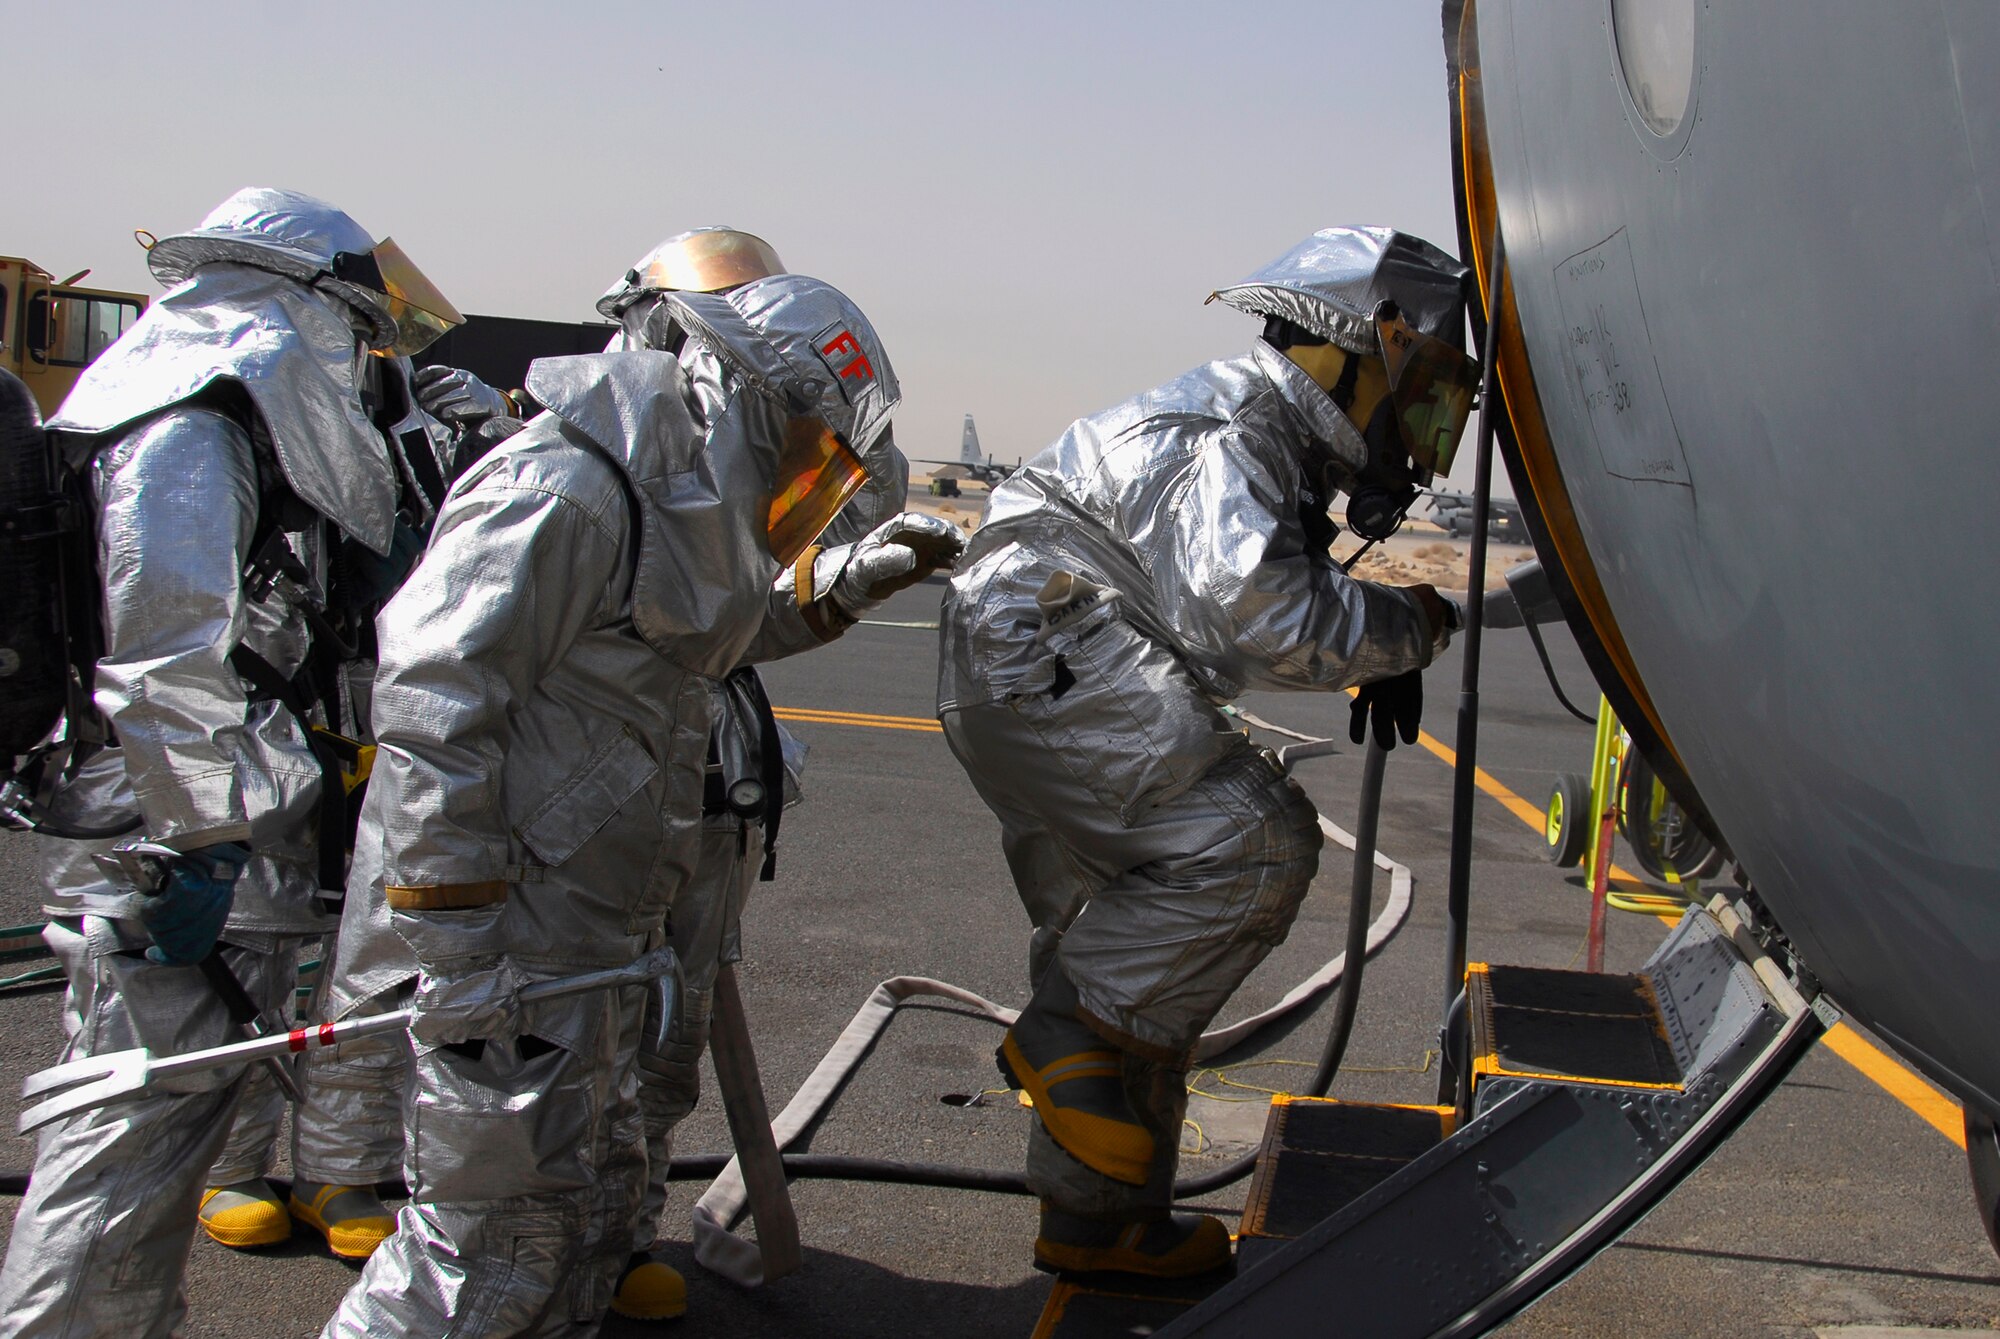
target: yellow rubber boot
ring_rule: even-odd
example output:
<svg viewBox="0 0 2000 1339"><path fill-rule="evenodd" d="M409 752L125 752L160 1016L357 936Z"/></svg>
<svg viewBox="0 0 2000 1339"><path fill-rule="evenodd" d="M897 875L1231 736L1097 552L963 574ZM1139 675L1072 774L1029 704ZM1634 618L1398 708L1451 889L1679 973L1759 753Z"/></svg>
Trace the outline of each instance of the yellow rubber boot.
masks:
<svg viewBox="0 0 2000 1339"><path fill-rule="evenodd" d="M322 1234L334 1256L350 1260L365 1260L395 1231L395 1219L369 1186L345 1186L300 1180L295 1180L288 1206L291 1216Z"/></svg>
<svg viewBox="0 0 2000 1339"><path fill-rule="evenodd" d="M1032 1000L1006 1034L996 1056L1002 1076L1027 1093L1045 1129L1063 1151L1098 1173L1125 1184L1145 1185L1156 1150L1153 1134L1137 1120L1123 1085L1124 1055L1078 1019L1076 991L1059 966L1050 966Z"/></svg>
<svg viewBox="0 0 2000 1339"><path fill-rule="evenodd" d="M1120 1273L1162 1278L1181 1277L1207 1273L1227 1265L1232 1251L1228 1230L1217 1217L1179 1212L1162 1219L1125 1223L1096 1221L1068 1214L1044 1204L1039 1233L1034 1245L1035 1267L1049 1272Z"/></svg>
<svg viewBox="0 0 2000 1339"><path fill-rule="evenodd" d="M235 1249L247 1249L274 1245L290 1239L292 1227L283 1203L264 1179L255 1178L248 1181L206 1189L200 1201L197 1217L201 1227L216 1242Z"/></svg>
<svg viewBox="0 0 2000 1339"><path fill-rule="evenodd" d="M684 1278L677 1270L643 1252L633 1253L625 1271L621 1276L611 1306L612 1311L624 1317L645 1320L668 1320L680 1318L686 1311L686 1287Z"/></svg>

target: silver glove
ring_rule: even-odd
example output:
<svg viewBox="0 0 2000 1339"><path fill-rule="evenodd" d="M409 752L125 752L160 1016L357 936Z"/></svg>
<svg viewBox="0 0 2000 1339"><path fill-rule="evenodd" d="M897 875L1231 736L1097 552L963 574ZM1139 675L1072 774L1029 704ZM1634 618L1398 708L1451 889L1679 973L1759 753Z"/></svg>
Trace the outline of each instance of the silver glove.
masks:
<svg viewBox="0 0 2000 1339"><path fill-rule="evenodd" d="M939 518L906 511L889 519L851 546L827 594L849 617L856 618L889 596L916 583L937 570L950 570L965 548L965 536L957 526Z"/></svg>
<svg viewBox="0 0 2000 1339"><path fill-rule="evenodd" d="M479 966L461 962L448 968L420 970L409 1031L419 1044L434 1047L476 1040L511 1041L519 1034L521 1009L518 993L522 982L509 960L500 958Z"/></svg>
<svg viewBox="0 0 2000 1339"><path fill-rule="evenodd" d="M514 416L516 407L505 394L485 383L468 371L442 366L429 366L417 370L413 379L415 395L421 407L434 418L454 426L471 427L495 417Z"/></svg>

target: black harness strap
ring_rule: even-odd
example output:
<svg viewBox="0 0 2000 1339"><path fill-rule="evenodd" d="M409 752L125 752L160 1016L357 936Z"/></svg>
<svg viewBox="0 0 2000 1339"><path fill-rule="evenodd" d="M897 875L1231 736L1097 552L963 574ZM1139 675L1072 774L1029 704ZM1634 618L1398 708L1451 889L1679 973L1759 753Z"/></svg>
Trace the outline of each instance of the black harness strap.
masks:
<svg viewBox="0 0 2000 1339"><path fill-rule="evenodd" d="M759 881L771 881L775 876L778 835L784 809L785 772L782 751L782 742L774 712L758 675L753 667L745 666L731 672L727 680L729 690L750 708L757 721L759 729L758 761L761 781L765 790L763 861Z"/></svg>
<svg viewBox="0 0 2000 1339"><path fill-rule="evenodd" d="M296 679L287 679L270 662L252 649L240 644L229 653L229 663L252 688L258 698L277 701L293 716L321 768L321 795L316 809L318 866L318 884L323 890L337 894L344 893L346 854L353 841L358 819L358 807L346 789L340 751L326 731L316 728L310 716L315 702L310 689L301 685L309 681L309 671L303 670Z"/></svg>

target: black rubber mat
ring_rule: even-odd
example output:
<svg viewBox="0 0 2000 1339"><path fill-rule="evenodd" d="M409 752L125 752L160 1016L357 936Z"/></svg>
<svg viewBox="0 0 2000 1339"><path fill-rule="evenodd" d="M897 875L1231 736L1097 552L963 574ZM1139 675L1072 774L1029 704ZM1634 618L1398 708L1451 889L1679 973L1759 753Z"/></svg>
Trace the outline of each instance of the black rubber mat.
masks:
<svg viewBox="0 0 2000 1339"><path fill-rule="evenodd" d="M1037 1330L1038 1339L1126 1339L1137 1336L1150 1336L1191 1308L1194 1303L1111 1295L1080 1291L1068 1297L1059 1316L1051 1324Z"/></svg>
<svg viewBox="0 0 2000 1339"><path fill-rule="evenodd" d="M1441 1114L1430 1110L1336 1102L1294 1102L1285 1103L1280 1135L1284 1149L1305 1152L1332 1152L1364 1157L1388 1157L1407 1162L1442 1139Z"/></svg>
<svg viewBox="0 0 2000 1339"><path fill-rule="evenodd" d="M1154 1280L1125 1275L1063 1275L1056 1284L1036 1328L1033 1339L1121 1339L1151 1335L1234 1278L1234 1269L1220 1269L1188 1279Z"/></svg>
<svg viewBox="0 0 2000 1339"><path fill-rule="evenodd" d="M1678 1084L1681 1074L1643 977L1496 966L1487 971L1478 1011L1483 1014L1482 1039L1502 1071L1590 1079L1609 1083Z"/></svg>
<svg viewBox="0 0 2000 1339"><path fill-rule="evenodd" d="M1275 1106L1241 1228L1245 1237L1295 1238L1387 1178L1440 1141L1445 1133L1441 1115L1433 1111L1343 1103L1293 1102Z"/></svg>
<svg viewBox="0 0 2000 1339"><path fill-rule="evenodd" d="M1653 1018L1655 1010L1643 977L1635 974L1612 974L1500 965L1492 965L1485 974L1494 1001L1511 1007Z"/></svg>

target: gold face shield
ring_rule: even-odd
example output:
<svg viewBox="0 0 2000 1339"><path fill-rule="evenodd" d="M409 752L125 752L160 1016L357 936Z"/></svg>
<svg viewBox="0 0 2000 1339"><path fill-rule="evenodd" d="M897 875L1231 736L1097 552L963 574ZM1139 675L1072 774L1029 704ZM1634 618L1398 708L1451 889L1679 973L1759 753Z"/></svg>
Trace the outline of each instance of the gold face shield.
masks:
<svg viewBox="0 0 2000 1339"><path fill-rule="evenodd" d="M1442 340L1418 332L1392 310L1378 310L1375 320L1395 416L1407 450L1418 468L1430 475L1448 473L1479 385L1480 367L1462 351Z"/></svg>
<svg viewBox="0 0 2000 1339"><path fill-rule="evenodd" d="M867 480L867 470L852 449L821 418L798 416L787 420L767 521L767 542L771 553L781 567L791 567Z"/></svg>
<svg viewBox="0 0 2000 1339"><path fill-rule="evenodd" d="M398 331L392 343L378 351L390 356L412 357L465 319L392 239L385 238L366 254L343 252L334 257L332 272L335 278L383 295Z"/></svg>
<svg viewBox="0 0 2000 1339"><path fill-rule="evenodd" d="M634 291L670 290L692 292L718 292L786 271L772 246L752 234L722 227L688 232L663 243L647 256L628 283Z"/></svg>

